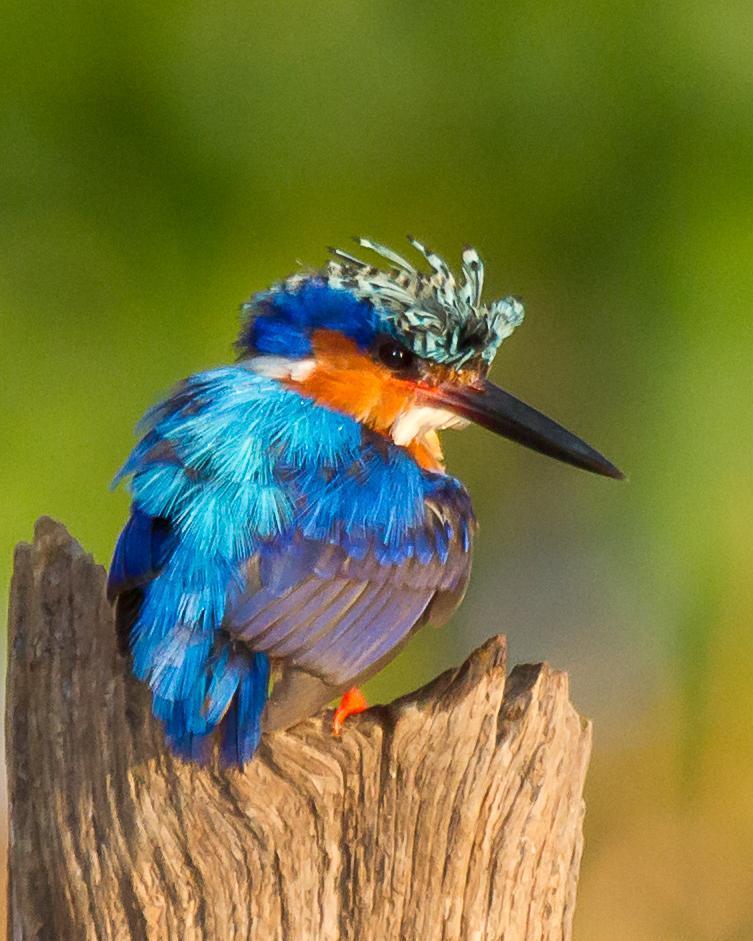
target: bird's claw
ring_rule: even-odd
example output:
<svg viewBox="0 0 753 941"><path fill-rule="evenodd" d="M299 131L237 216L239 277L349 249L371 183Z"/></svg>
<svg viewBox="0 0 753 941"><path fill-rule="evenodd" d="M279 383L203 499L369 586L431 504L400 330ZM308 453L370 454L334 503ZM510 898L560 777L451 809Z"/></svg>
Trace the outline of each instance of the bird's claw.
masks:
<svg viewBox="0 0 753 941"><path fill-rule="evenodd" d="M360 713L368 708L367 702L363 694L358 687L353 687L345 692L334 714L332 731L334 736L339 736L346 720L349 716Z"/></svg>

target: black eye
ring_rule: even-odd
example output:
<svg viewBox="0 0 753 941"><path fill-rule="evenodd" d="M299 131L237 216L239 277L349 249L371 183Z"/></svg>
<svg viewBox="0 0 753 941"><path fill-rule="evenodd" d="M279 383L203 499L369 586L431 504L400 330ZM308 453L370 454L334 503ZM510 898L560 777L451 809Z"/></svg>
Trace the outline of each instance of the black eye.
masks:
<svg viewBox="0 0 753 941"><path fill-rule="evenodd" d="M397 343L389 340L382 343L378 349L378 357L383 364L392 370L397 371L406 371L412 367L414 360L413 354Z"/></svg>

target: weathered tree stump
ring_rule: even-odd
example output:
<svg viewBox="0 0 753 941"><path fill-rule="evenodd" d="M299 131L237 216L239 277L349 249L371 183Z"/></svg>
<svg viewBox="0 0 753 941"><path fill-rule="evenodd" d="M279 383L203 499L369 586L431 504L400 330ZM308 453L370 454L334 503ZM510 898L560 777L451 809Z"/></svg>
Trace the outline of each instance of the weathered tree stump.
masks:
<svg viewBox="0 0 753 941"><path fill-rule="evenodd" d="M506 680L504 638L492 638L458 670L446 672L420 691L351 719L340 740L330 734L331 713L265 738L257 758L243 772L183 764L166 751L158 725L151 719L146 692L129 674L125 660L116 651L111 610L104 596L104 573L58 523L43 518L37 526L34 544L18 546L11 598L7 721L10 834L9 939L49 941L96 939L169 939L173 941L273 941L432 939L569 939L582 844L583 786L590 749L590 726L570 706L566 676L543 665L516 667Z"/></svg>

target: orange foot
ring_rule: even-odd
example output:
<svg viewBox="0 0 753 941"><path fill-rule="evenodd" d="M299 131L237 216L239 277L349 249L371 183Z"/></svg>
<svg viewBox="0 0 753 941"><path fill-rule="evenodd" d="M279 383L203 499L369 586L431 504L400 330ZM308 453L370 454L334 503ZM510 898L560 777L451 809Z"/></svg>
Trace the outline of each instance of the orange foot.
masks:
<svg viewBox="0 0 753 941"><path fill-rule="evenodd" d="M367 709L368 705L364 696L360 689L356 687L352 687L343 695L339 705L334 713L333 724L333 735L339 736L345 721L349 716L360 713Z"/></svg>

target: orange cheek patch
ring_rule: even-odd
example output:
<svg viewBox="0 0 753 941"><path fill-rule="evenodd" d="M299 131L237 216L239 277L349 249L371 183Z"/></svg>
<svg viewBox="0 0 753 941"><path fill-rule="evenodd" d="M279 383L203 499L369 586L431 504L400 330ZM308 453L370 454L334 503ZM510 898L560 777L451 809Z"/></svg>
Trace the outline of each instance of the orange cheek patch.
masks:
<svg viewBox="0 0 753 941"><path fill-rule="evenodd" d="M312 340L316 366L304 381L293 384L296 389L326 406L349 415L379 432L387 434L400 413L412 405L414 398L414 384L397 378L386 368L375 362L351 341L334 332L321 330L313 333Z"/></svg>

